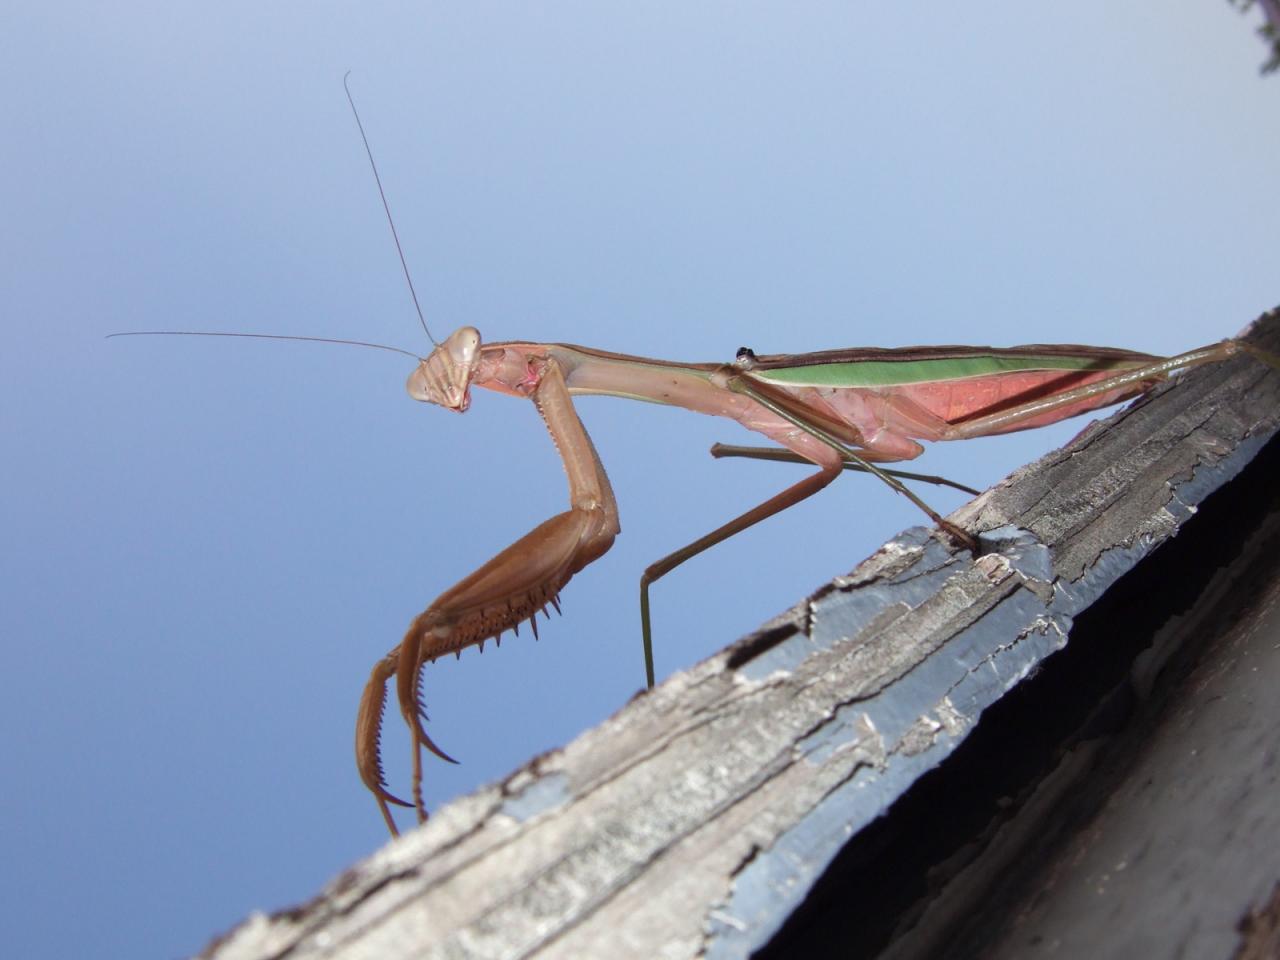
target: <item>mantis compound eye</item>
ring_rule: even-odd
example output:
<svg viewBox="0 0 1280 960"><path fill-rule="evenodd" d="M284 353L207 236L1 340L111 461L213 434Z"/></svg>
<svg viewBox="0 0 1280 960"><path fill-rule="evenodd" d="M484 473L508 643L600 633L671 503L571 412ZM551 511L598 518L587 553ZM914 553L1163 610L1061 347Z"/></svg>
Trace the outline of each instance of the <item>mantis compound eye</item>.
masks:
<svg viewBox="0 0 1280 960"><path fill-rule="evenodd" d="M464 326L452 334L441 347L448 352L451 360L460 367L473 367L478 360L481 342L480 332L474 327Z"/></svg>

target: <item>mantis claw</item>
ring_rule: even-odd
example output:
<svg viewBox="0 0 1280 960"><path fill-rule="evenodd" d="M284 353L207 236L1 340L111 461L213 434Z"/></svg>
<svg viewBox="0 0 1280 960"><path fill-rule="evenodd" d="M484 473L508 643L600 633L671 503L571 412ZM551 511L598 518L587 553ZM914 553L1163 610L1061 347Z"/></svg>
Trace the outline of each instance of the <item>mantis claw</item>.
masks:
<svg viewBox="0 0 1280 960"><path fill-rule="evenodd" d="M398 797L390 793L384 787L374 795L381 800L406 808L414 806L413 804Z"/></svg>
<svg viewBox="0 0 1280 960"><path fill-rule="evenodd" d="M386 681L394 672L399 653L398 647L375 665L361 699L357 721L356 751L357 767L363 782L381 803L385 800L402 803L387 792L380 752L380 743L382 720L385 705Z"/></svg>
<svg viewBox="0 0 1280 960"><path fill-rule="evenodd" d="M459 761L447 754L433 742L422 727L418 724L417 733L417 737L420 742L420 744L440 759L452 764L459 764Z"/></svg>

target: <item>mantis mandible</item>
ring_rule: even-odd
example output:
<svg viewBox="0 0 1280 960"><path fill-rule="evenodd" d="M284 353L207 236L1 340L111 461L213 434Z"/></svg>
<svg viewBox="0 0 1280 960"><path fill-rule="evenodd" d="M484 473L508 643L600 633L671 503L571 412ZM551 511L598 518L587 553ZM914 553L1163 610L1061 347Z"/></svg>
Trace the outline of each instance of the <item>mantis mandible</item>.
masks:
<svg viewBox="0 0 1280 960"><path fill-rule="evenodd" d="M1229 339L1168 358L1120 349L1074 345L1034 345L1008 348L941 346L894 349L858 348L794 355L758 356L744 347L730 363L684 363L619 354L570 344L511 341L484 344L476 328L465 325L436 346L407 378L409 396L462 414L470 407L472 386L531 401L546 425L568 476L569 508L544 522L439 596L412 621L402 640L374 665L357 710L356 765L393 836L398 833L389 805L414 808L420 822L428 818L422 795L422 749L454 763L426 734L421 682L426 663L483 643L528 620L537 635L536 614L558 604L558 595L576 573L608 551L620 529L618 510L605 469L574 407L573 396L607 395L671 405L733 420L779 445L774 448L718 448L716 454L807 462L817 469L771 498L649 566L641 576L640 606L647 684L654 683L649 586L691 557L824 489L844 468L870 472L916 504L954 541L976 553L975 537L949 523L900 482L903 478L949 483L936 478L881 469L877 464L912 460L924 451L919 441L960 440L1040 427L1140 395L1175 373L1247 352L1278 368L1280 360L1243 341ZM389 792L381 764L380 743L387 684L394 678L397 703L412 740L412 802ZM384 345L310 337L218 333L213 335L351 343L408 353Z"/></svg>

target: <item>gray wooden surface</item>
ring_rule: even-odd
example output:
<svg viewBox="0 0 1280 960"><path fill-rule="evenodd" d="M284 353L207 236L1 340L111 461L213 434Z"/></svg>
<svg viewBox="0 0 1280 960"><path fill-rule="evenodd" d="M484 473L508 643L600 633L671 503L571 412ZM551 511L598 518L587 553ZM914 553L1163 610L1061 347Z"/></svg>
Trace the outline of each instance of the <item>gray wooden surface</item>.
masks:
<svg viewBox="0 0 1280 960"><path fill-rule="evenodd" d="M1197 370L1008 479L952 515L952 520L982 533L984 555L977 559L914 528L761 630L628 704L605 723L493 785L445 806L429 823L353 867L301 907L269 917L256 915L209 947L205 955L222 959L272 957L741 957L766 946L840 851L961 745L990 709L1069 641L1075 620L1191 517L1200 502L1244 467L1276 430L1280 414L1280 375L1249 357ZM1257 335L1280 353L1280 318L1270 315ZM896 859L889 849L874 868L891 873Z"/></svg>

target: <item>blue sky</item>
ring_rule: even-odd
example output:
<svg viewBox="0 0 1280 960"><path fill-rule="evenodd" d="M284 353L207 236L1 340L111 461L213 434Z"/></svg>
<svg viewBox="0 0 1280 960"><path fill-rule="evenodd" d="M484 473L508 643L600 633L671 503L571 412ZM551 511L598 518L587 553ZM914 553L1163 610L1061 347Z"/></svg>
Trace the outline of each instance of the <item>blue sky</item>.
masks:
<svg viewBox="0 0 1280 960"><path fill-rule="evenodd" d="M0 804L0 914L12 956L174 956L193 952L249 912L295 904L387 838L352 765L353 714L368 670L434 595L563 505L564 474L531 408L484 394L463 417L412 403L402 391L411 363L377 351L214 339L102 339L112 330L199 329L360 338L425 351L340 81L349 68L426 312L439 336L471 323L488 338L563 341L679 360L727 360L744 343L763 353L922 343L1087 342L1171 353L1228 335L1280 299L1275 253L1279 80L1257 77L1266 50L1227 4L1092 1L1072 4L456 4L36 3L10 8L0 46L4 125L0 283L6 315L0 422L6 476L0 561L0 725L6 773ZM612 552L576 578L538 644L528 636L430 668L425 684L435 738L463 764L428 764L427 801L435 809L616 711L643 682L635 584L643 566L795 480L789 466L711 461L711 442L749 440L738 428L675 410L603 398L578 404L617 490L624 530ZM687 566L655 589L659 673L696 663L920 520L874 483L854 478ZM1080 422L1036 433L929 450L919 467L983 487L1078 431ZM394 725L386 746L393 785L406 784L407 743Z"/></svg>

